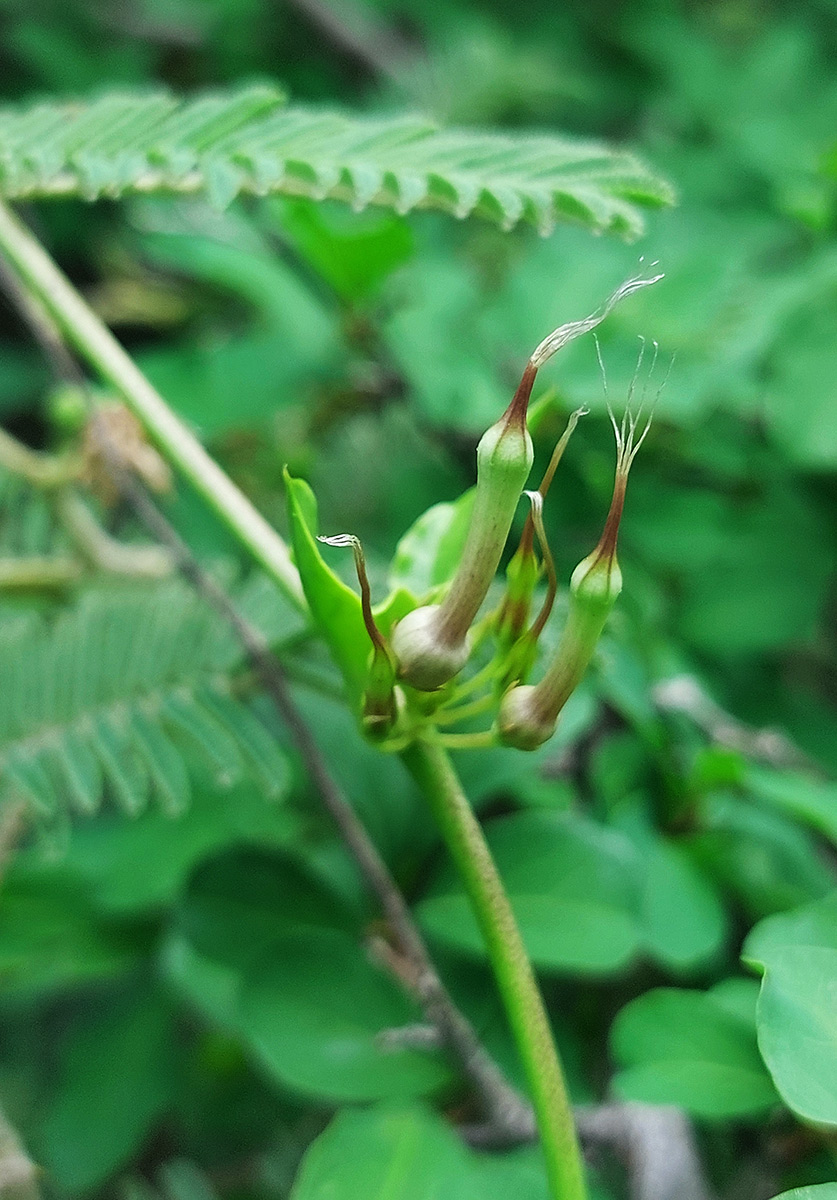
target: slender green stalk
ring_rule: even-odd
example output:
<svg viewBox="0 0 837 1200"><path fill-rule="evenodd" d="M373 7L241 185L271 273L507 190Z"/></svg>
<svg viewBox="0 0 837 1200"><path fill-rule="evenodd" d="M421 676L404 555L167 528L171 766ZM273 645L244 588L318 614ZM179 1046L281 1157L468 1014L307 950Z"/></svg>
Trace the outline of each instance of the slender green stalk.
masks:
<svg viewBox="0 0 837 1200"><path fill-rule="evenodd" d="M553 1200L585 1200L586 1192L583 1164L561 1064L553 1040L543 1002L501 879L479 824L468 801L446 750L434 740L416 740L401 756L430 803L449 850L462 877L484 937L513 1032L527 1076L538 1123Z"/></svg>
<svg viewBox="0 0 837 1200"><path fill-rule="evenodd" d="M299 577L283 540L203 448L199 441L174 413L32 235L4 204L0 201L0 249L77 350L123 398L169 461L178 468L234 535L301 611L306 608Z"/></svg>
<svg viewBox="0 0 837 1200"><path fill-rule="evenodd" d="M562 1071L538 988L498 872L445 749L437 742L418 740L403 751L404 760L426 793L466 887L483 931L529 1081L545 1155L548 1177L555 1200L587 1200L583 1168ZM301 610L306 608L300 582L285 543L222 471L154 389L31 234L0 201L0 248L32 293L79 352L124 399L166 456L189 480L234 535Z"/></svg>

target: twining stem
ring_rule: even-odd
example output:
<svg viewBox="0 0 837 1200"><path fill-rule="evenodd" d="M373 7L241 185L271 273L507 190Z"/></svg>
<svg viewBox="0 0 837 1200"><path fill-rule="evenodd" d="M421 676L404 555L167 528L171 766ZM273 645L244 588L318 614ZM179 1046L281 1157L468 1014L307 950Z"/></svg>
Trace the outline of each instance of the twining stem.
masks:
<svg viewBox="0 0 837 1200"><path fill-rule="evenodd" d="M173 412L33 236L0 201L0 251L9 259L26 285L48 311L67 338L121 396L147 430L169 462L178 468L234 535L300 610L306 609L299 577L283 540L204 449L198 440Z"/></svg>
<svg viewBox="0 0 837 1200"><path fill-rule="evenodd" d="M553 1200L585 1200L586 1192L583 1165L565 1081L540 993L504 887L479 824L468 801L446 749L429 737L417 740L401 756L427 798L455 864L463 880L486 943L506 1011L528 1079L546 1163Z"/></svg>

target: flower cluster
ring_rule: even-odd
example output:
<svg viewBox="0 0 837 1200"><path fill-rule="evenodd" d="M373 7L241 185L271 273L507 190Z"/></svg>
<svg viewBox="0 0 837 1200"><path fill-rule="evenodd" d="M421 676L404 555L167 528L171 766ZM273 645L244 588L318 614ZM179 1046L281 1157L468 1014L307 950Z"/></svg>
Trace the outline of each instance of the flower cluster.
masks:
<svg viewBox="0 0 837 1200"><path fill-rule="evenodd" d="M601 537L593 552L577 566L570 581L568 614L556 655L537 684L526 683L535 662L537 643L550 614L558 585L542 519L543 504L554 474L583 410L573 413L537 491L524 491L533 462L533 447L527 424L529 402L538 370L559 349L598 326L621 299L661 279L662 275L629 278L595 314L557 328L532 353L508 409L483 436L477 448L477 483L469 528L455 575L441 600L408 611L384 637L373 618L363 557L356 538L321 539L353 547L361 589L363 619L373 648L361 719L367 734L380 742L409 735L409 722L432 720L448 726L493 706L498 708L495 728L483 734L446 735L450 744L474 744L477 737L531 751L552 736L563 707L585 673L623 582L616 553L629 470L651 424L643 412L657 351L637 406L633 399L642 366L644 343L621 423L610 413L616 439L617 457L612 500ZM496 614L474 626L500 562L518 504L525 494L531 505L519 547L508 565L506 594ZM494 655L487 667L461 684L456 681L472 654L476 628L494 638ZM532 602L540 575L546 575L547 589L541 608L530 625ZM479 682L489 683L490 695L473 699Z"/></svg>

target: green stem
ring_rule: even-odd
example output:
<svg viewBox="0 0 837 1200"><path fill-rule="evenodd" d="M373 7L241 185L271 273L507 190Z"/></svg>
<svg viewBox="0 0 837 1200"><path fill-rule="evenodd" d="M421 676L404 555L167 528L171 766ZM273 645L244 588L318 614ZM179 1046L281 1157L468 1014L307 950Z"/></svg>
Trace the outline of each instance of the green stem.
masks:
<svg viewBox="0 0 837 1200"><path fill-rule="evenodd" d="M172 411L33 236L0 201L0 249L77 350L122 397L169 460L177 467L235 536L302 612L306 607L299 577L283 540L203 448L199 441Z"/></svg>
<svg viewBox="0 0 837 1200"><path fill-rule="evenodd" d="M528 1080L537 1119L553 1200L584 1200L587 1194L581 1155L563 1073L539 989L506 893L480 826L465 795L450 758L442 746L428 739L415 741L401 757L423 791L433 811L451 855L464 882L487 947Z"/></svg>

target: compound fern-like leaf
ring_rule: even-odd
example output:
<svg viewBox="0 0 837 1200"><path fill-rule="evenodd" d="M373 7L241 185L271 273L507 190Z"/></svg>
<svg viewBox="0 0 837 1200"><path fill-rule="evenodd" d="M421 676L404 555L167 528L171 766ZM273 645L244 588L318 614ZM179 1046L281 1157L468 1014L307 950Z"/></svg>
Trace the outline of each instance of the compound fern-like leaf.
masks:
<svg viewBox="0 0 837 1200"><path fill-rule="evenodd" d="M190 801L189 775L183 756L187 747L200 754L221 781L232 782L247 771L269 795L281 793L288 781L288 764L275 740L233 688L243 655L227 625L183 584L173 581L146 587L90 592L51 624L33 616L6 621L0 635L0 801L24 800L47 819L66 811L95 812L106 793L127 813L138 813L153 797L170 813L181 811ZM255 589L244 600L258 608L264 599Z"/></svg>
<svg viewBox="0 0 837 1200"><path fill-rule="evenodd" d="M422 118L407 116L367 117L286 106L282 92L264 85L237 92L206 94L184 100L166 93L112 93L88 102L46 102L24 109L0 109L0 195L13 200L51 196L118 197L131 193L204 192L223 207L240 193L279 194L346 201L359 211L371 204L388 206L401 213L429 207L461 218L477 214L510 228L523 220L548 234L559 220L578 221L594 230L635 237L642 229L641 207L670 203L672 190L634 155L599 143L541 134L506 134L440 128Z"/></svg>

